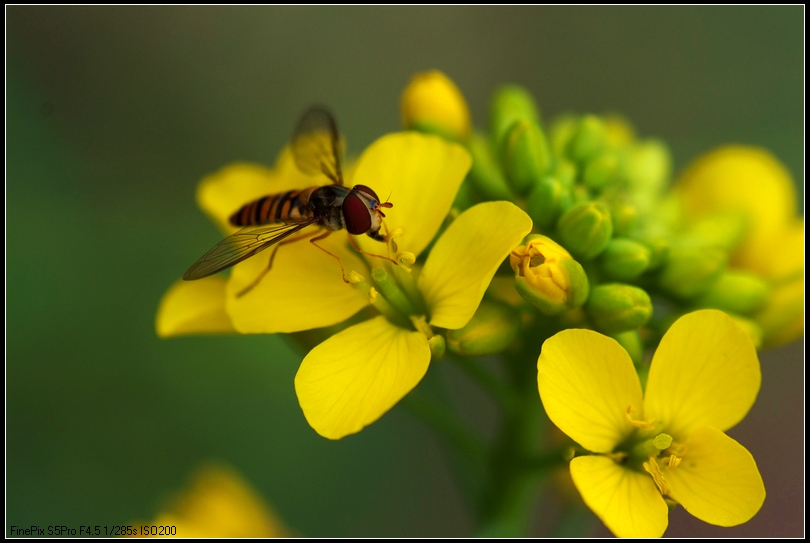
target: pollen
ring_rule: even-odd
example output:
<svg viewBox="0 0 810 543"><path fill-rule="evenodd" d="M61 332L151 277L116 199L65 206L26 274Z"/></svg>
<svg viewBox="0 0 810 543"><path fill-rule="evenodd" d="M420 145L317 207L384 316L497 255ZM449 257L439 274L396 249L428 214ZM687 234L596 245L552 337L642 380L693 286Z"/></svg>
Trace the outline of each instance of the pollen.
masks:
<svg viewBox="0 0 810 543"><path fill-rule="evenodd" d="M669 494L670 490L661 470L655 458L651 456L648 462L644 462L643 465L644 469L651 475L662 496L665 496Z"/></svg>
<svg viewBox="0 0 810 543"><path fill-rule="evenodd" d="M348 279L350 283L355 284L357 284L365 281L365 278L360 274L353 270L348 274Z"/></svg>
<svg viewBox="0 0 810 543"><path fill-rule="evenodd" d="M665 459L667 469L673 469L677 467L681 462L682 458L677 456L673 454L669 456L669 457Z"/></svg>

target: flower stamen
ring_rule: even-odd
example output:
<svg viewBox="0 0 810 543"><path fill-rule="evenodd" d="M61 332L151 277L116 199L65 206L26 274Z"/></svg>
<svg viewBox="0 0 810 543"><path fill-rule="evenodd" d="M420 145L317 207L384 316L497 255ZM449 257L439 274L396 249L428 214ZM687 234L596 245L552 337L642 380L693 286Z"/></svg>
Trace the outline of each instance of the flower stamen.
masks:
<svg viewBox="0 0 810 543"><path fill-rule="evenodd" d="M646 420L638 420L633 418L632 414L636 409L631 405L629 405L626 410L625 417L628 422L633 426L640 429L645 430L650 430L654 429L655 419Z"/></svg>
<svg viewBox="0 0 810 543"><path fill-rule="evenodd" d="M429 339L435 335L432 329L428 323L427 318L423 315L412 315L409 317L416 330L421 332Z"/></svg>
<svg viewBox="0 0 810 543"><path fill-rule="evenodd" d="M669 469L673 469L677 467L680 463L682 460L682 458L677 456L673 454L663 460L666 462L666 467Z"/></svg>
<svg viewBox="0 0 810 543"><path fill-rule="evenodd" d="M665 496L669 494L670 490L667 484L655 457L650 456L648 462L644 462L643 465L644 469L651 475L662 496Z"/></svg>

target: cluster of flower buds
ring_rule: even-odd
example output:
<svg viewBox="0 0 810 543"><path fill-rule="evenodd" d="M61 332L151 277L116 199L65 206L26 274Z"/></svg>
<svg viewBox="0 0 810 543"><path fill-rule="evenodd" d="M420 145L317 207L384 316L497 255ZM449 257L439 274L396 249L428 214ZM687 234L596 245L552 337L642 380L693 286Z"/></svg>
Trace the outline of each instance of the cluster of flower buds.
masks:
<svg viewBox="0 0 810 543"><path fill-rule="evenodd" d="M406 127L438 134L465 144L473 158L473 166L455 201L458 212L482 201L509 200L523 208L533 220L533 234L511 253L510 263L514 276L514 289L521 295L523 323L529 306L535 318L554 318L560 327L586 327L605 333L625 344L639 345L628 337L640 334L652 346L678 317L695 309L714 308L727 312L741 324L758 347L782 344L803 334L803 219L796 217L795 185L784 167L768 151L747 147L725 147L699 158L673 183L669 148L660 140L638 138L629 122L617 115L564 115L547 124L529 91L513 84L499 88L491 99L488 131L472 130L468 108L460 91L443 73L429 72L415 77L403 93L403 118ZM490 353L493 345L507 346L508 326L492 326L492 345L478 339ZM506 300L498 276L489 291L493 300ZM502 311L486 311L494 319L512 319Z"/></svg>

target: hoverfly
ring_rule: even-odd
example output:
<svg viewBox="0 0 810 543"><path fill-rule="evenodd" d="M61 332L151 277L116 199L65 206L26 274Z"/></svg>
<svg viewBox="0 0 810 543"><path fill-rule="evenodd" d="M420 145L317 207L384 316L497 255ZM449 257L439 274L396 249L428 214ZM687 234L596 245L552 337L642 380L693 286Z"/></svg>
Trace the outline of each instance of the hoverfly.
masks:
<svg viewBox="0 0 810 543"><path fill-rule="evenodd" d="M372 189L363 185L356 185L350 189L344 186L341 162L341 144L336 122L330 112L321 106L309 108L302 116L293 134L291 149L297 167L304 173L313 176L323 172L334 184L268 195L245 204L229 217L230 224L243 228L220 242L193 264L183 275L183 280L194 280L206 277L228 268L275 245L267 267L251 284L236 296L241 296L254 287L271 268L276 252L280 246L308 237L312 232L299 236L293 235L313 225L326 230L309 239L311 243L340 262L344 281L348 282L340 258L316 243L336 231L346 228L351 243L357 251L367 255L386 259L395 263L391 258L362 251L351 236L365 234L378 241L387 241L380 231L384 214L381 208L392 208L391 202L382 202Z"/></svg>

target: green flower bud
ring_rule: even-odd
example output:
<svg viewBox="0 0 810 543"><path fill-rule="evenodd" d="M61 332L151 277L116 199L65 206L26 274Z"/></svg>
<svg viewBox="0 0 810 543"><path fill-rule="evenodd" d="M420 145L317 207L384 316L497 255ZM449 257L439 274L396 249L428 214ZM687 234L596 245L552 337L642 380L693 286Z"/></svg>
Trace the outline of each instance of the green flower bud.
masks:
<svg viewBox="0 0 810 543"><path fill-rule="evenodd" d="M580 184L576 184L570 189L571 195L570 201L568 207L564 207L564 211L566 212L576 205L582 203L591 203L591 197L588 191L584 186Z"/></svg>
<svg viewBox="0 0 810 543"><path fill-rule="evenodd" d="M501 159L508 180L513 189L520 194L526 194L533 186L550 168L552 157L545 136L537 123L529 120L518 120L512 125L503 141L501 149Z"/></svg>
<svg viewBox="0 0 810 543"><path fill-rule="evenodd" d="M526 245L518 247L510 254L510 264L515 273L515 288L524 299L546 315L556 315L568 309L582 306L588 296L589 286L587 277L581 265L561 246L546 236L536 235L529 238Z"/></svg>
<svg viewBox="0 0 810 543"><path fill-rule="evenodd" d="M599 257L599 263L602 270L609 279L620 281L630 281L636 278L646 271L650 265L651 253L649 249L641 243L625 238L613 238Z"/></svg>
<svg viewBox="0 0 810 543"><path fill-rule="evenodd" d="M640 366L644 358L644 345L640 335L637 330L632 330L612 335L610 336L614 339L627 351L636 367Z"/></svg>
<svg viewBox="0 0 810 543"><path fill-rule="evenodd" d="M615 152L608 151L604 151L587 160L583 173L583 183L592 191L600 191L609 185L614 184L619 178L621 164L619 158Z"/></svg>
<svg viewBox="0 0 810 543"><path fill-rule="evenodd" d="M566 114L555 118L549 129L549 136L551 147L555 155L560 156L564 155L572 138L577 130L579 119L576 115Z"/></svg>
<svg viewBox="0 0 810 543"><path fill-rule="evenodd" d="M474 160L468 177L479 194L486 200L514 200L513 195L500 168L493 154L488 138L477 132L472 135L469 146L469 150Z"/></svg>
<svg viewBox="0 0 810 543"><path fill-rule="evenodd" d="M526 211L532 219L534 226L542 230L550 229L556 221L562 210L562 205L565 198L570 199L570 193L556 178L548 176L544 176L537 183L529 195L526 202Z"/></svg>
<svg viewBox="0 0 810 543"><path fill-rule="evenodd" d="M605 134L607 146L614 149L624 148L632 144L635 137L635 131L633 127L627 119L620 115L615 113L610 113L603 116L603 120L605 127Z"/></svg>
<svg viewBox="0 0 810 543"><path fill-rule="evenodd" d="M638 222L639 218L638 208L633 205L625 203L612 203L610 207L614 236L623 235L634 230Z"/></svg>
<svg viewBox="0 0 810 543"><path fill-rule="evenodd" d="M630 147L626 153L625 168L625 175L633 200L645 211L650 210L668 184L671 175L672 161L668 147L663 142L656 140L646 140Z"/></svg>
<svg viewBox="0 0 810 543"><path fill-rule="evenodd" d="M587 302L584 307L587 313L592 320L597 330L606 334L613 334L633 330L647 323L652 315L652 304L649 296L643 289L625 284L614 283L600 285L593 288Z"/></svg>
<svg viewBox="0 0 810 543"><path fill-rule="evenodd" d="M767 300L770 290L768 284L757 275L743 271L726 271L718 280L713 283L705 293L695 300L696 307L714 308L742 315L748 315L762 308Z"/></svg>
<svg viewBox="0 0 810 543"><path fill-rule="evenodd" d="M660 271L658 278L658 286L669 294L679 298L686 299L694 297L703 293L718 279L725 269L727 261L727 253L720 248L715 246L696 245L688 246L671 247L668 259Z"/></svg>
<svg viewBox="0 0 810 543"><path fill-rule="evenodd" d="M436 361L442 359L445 353L446 347L446 342L444 337L440 335L435 335L428 339L428 344L430 349L431 355L431 360Z"/></svg>
<svg viewBox="0 0 810 543"><path fill-rule="evenodd" d="M593 258L603 251L612 237L613 228L610 213L605 205L595 202L584 202L575 205L565 212L558 222L557 227L565 247L578 258L587 260Z"/></svg>
<svg viewBox="0 0 810 543"><path fill-rule="evenodd" d="M654 235L641 234L633 237L634 240L644 245L650 252L650 262L648 266L648 270L653 270L664 264L669 257L670 245L666 238Z"/></svg>
<svg viewBox="0 0 810 543"><path fill-rule="evenodd" d="M574 163L564 158L559 158L555 162L552 173L553 176L559 180L564 187L570 188L574 186L578 172L577 167Z"/></svg>
<svg viewBox="0 0 810 543"><path fill-rule="evenodd" d="M585 161L602 150L606 144L606 130L603 122L598 116L592 115L587 115L581 119L575 132L568 145L568 156L577 162L581 163Z"/></svg>
<svg viewBox="0 0 810 543"><path fill-rule="evenodd" d="M520 330L520 322L518 314L507 305L485 301L483 301L470 321L464 328L447 332L447 347L451 352L465 356L481 356L499 353L508 347L518 335Z"/></svg>
<svg viewBox="0 0 810 543"><path fill-rule="evenodd" d="M539 111L531 94L525 89L516 85L508 85L498 89L493 96L490 109L490 125L492 141L499 148L507 133L514 123L519 120L526 120L540 123Z"/></svg>
<svg viewBox="0 0 810 543"><path fill-rule="evenodd" d="M764 333L763 344L768 347L773 347L787 343L801 337L804 332L804 279L801 275L791 280L774 286L765 306L756 316L756 320Z"/></svg>
<svg viewBox="0 0 810 543"><path fill-rule="evenodd" d="M403 92L401 100L401 107L403 123L406 128L437 134L452 140L465 140L469 135L471 128L470 113L463 95L455 84L442 72L435 70L416 74Z"/></svg>
<svg viewBox="0 0 810 543"><path fill-rule="evenodd" d="M749 229L749 224L745 213L738 211L728 211L710 215L694 223L689 231L689 236L721 247L728 251L733 250L742 242Z"/></svg>

